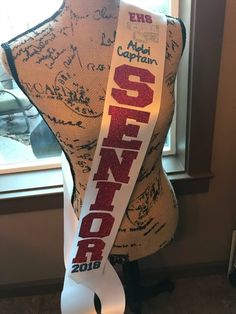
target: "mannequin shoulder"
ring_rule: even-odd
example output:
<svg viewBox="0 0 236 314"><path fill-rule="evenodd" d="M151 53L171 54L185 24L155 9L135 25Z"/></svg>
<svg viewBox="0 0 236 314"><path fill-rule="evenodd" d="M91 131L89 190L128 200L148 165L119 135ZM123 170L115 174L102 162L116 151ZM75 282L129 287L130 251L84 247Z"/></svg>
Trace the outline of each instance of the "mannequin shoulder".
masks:
<svg viewBox="0 0 236 314"><path fill-rule="evenodd" d="M186 40L186 30L185 26L183 22L180 18L176 18L171 16L167 16L167 21L168 33L169 37L175 38L177 41L182 43L182 53L183 51L185 46Z"/></svg>

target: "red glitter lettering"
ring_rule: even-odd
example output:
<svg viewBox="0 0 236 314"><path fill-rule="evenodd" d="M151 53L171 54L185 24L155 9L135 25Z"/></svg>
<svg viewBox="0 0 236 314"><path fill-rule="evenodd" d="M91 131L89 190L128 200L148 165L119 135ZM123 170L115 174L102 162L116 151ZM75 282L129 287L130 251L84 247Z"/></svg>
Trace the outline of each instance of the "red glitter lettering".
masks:
<svg viewBox="0 0 236 314"><path fill-rule="evenodd" d="M152 17L149 15L145 15L145 19L146 23L152 23Z"/></svg>
<svg viewBox="0 0 236 314"><path fill-rule="evenodd" d="M135 16L136 14L132 12L129 12L130 21L132 22L136 22Z"/></svg>
<svg viewBox="0 0 236 314"><path fill-rule="evenodd" d="M101 212L102 213L100 213L94 212L90 213L84 217L82 222L79 234L80 237L85 238L90 238L88 237L95 238L102 238L107 236L110 235L111 230L114 222L114 217L110 215L112 214ZM100 228L96 231L91 231L91 229L96 219L97 224L95 228Z"/></svg>
<svg viewBox="0 0 236 314"><path fill-rule="evenodd" d="M118 85L122 89L112 88L112 97L120 104L125 104L138 107L144 107L152 103L153 97L153 91L146 83L155 83L155 77L149 70L136 67L128 65L122 65L117 67L115 71L114 80ZM135 91L138 92L138 96L128 96L127 90ZM131 75L139 77L140 82L130 81L129 78Z"/></svg>
<svg viewBox="0 0 236 314"><path fill-rule="evenodd" d="M129 174L134 158L135 160L139 152L124 150L121 155L122 159L121 163L119 160L115 149L101 148L100 154L101 158L98 168L97 172L94 176L94 180L104 180L104 181L108 180L109 175L108 170L110 169L115 181L118 182L124 183L128 183L130 178L128 175Z"/></svg>
<svg viewBox="0 0 236 314"><path fill-rule="evenodd" d="M92 254L91 255L90 261L101 261L103 257L102 255L105 244L103 240L101 239L86 239L78 241L78 250L75 258L73 258L72 263L83 263L87 262L88 257L85 255L88 253Z"/></svg>
<svg viewBox="0 0 236 314"><path fill-rule="evenodd" d="M93 204L90 206L90 210L107 211L112 211L114 207L112 204L113 199L116 191L121 189L121 184L112 182L100 181L102 182L97 182L97 183L96 187L99 188L96 199L95 204Z"/></svg>
<svg viewBox="0 0 236 314"><path fill-rule="evenodd" d="M145 19L144 14L142 14L136 13L137 21L138 22L140 22L145 23Z"/></svg>
<svg viewBox="0 0 236 314"><path fill-rule="evenodd" d="M131 124L126 124L127 119L133 119L136 121L148 124L150 113L131 109L125 108L121 108L113 106L110 106L109 111L109 115L111 115L110 129L109 130L108 137L103 140L103 146L116 147L121 148L125 148L139 150L142 143L142 141L134 140L124 140L123 135L131 137L137 137L140 126Z"/></svg>

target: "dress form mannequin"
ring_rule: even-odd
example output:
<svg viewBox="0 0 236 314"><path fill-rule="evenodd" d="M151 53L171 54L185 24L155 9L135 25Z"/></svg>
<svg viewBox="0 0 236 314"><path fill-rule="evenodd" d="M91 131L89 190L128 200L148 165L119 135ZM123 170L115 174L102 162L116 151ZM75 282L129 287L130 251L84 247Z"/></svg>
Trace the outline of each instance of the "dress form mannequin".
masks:
<svg viewBox="0 0 236 314"><path fill-rule="evenodd" d="M100 127L108 76L116 30L119 1L109 0L90 1L82 0L66 0L63 6L52 18L30 31L17 37L9 42L2 55L3 62L9 69L19 85L36 106L45 120L56 136L69 162L74 182L74 191L72 201L74 210L78 218L83 200ZM165 139L174 111L174 81L183 46L182 26L178 19L168 18L167 47L161 107L157 123L135 187L111 252L114 261L132 261L153 253L166 245L172 238L176 228L178 217L178 211L175 197L170 184L162 168L161 155Z"/></svg>
<svg viewBox="0 0 236 314"><path fill-rule="evenodd" d="M74 188L72 202L75 213L79 217L81 207L99 132L106 88L112 53L118 14L118 3L114 1L102 0L94 2L70 0L66 2L59 12L49 20L30 31L12 40L4 46L7 57L3 56L17 82L36 105L60 142L70 164L70 168L73 174ZM161 109L153 135L135 187L111 253L113 261L132 261L152 253L163 247L172 238L177 222L177 210L175 198L170 185L162 169L161 160L161 153L164 141L173 112L174 99L173 88L175 76L183 45L180 21L168 18L167 47Z"/></svg>

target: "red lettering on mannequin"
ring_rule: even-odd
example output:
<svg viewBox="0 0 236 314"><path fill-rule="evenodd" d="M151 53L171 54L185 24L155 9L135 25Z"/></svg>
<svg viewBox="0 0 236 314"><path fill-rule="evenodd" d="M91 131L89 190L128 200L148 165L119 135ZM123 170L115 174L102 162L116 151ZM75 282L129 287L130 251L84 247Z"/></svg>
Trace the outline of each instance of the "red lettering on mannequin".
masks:
<svg viewBox="0 0 236 314"><path fill-rule="evenodd" d="M122 65L117 67L115 71L114 80L121 89L112 88L112 97L120 104L125 104L138 107L144 107L152 103L153 99L153 91L146 83L155 83L155 77L149 70L128 65ZM130 81L129 78L131 76L137 76L140 80L140 82ZM128 90L132 91L136 91L138 93L137 97L128 95Z"/></svg>
<svg viewBox="0 0 236 314"><path fill-rule="evenodd" d="M98 170L93 179L96 180L101 180L103 181L108 180L109 175L108 170L110 169L111 172L116 182L127 183L129 182L130 177L128 176L134 159L136 159L138 152L125 150L124 150L121 155L122 159L121 163L119 160L115 149L101 148L100 154L101 158L98 168Z"/></svg>
<svg viewBox="0 0 236 314"><path fill-rule="evenodd" d="M103 140L103 146L116 147L121 148L125 148L139 150L142 143L142 141L134 140L124 140L123 135L131 137L137 137L140 126L131 124L126 124L127 119L132 119L138 122L146 123L147 124L149 120L150 113L131 109L125 108L121 108L113 106L110 106L109 111L109 115L111 115L111 119L108 137Z"/></svg>
<svg viewBox="0 0 236 314"><path fill-rule="evenodd" d="M103 240L101 239L86 239L78 241L78 248L77 253L75 258L73 258L72 263L86 263L88 258L86 254L89 253L91 254L90 261L101 261L103 257L102 255L105 244Z"/></svg>
<svg viewBox="0 0 236 314"><path fill-rule="evenodd" d="M101 212L103 213L92 212L94 213L89 213L88 215L83 218L79 234L80 237L85 238L102 238L110 235L111 230L114 222L114 217L110 215L112 214ZM91 231L92 227L99 230ZM96 223L96 226L93 226L94 222Z"/></svg>
<svg viewBox="0 0 236 314"><path fill-rule="evenodd" d="M97 182L97 183L96 187L99 189L97 195L95 203L90 206L90 210L107 211L112 211L114 207L112 204L113 199L116 191L121 189L121 184L112 182L100 181L102 182Z"/></svg>

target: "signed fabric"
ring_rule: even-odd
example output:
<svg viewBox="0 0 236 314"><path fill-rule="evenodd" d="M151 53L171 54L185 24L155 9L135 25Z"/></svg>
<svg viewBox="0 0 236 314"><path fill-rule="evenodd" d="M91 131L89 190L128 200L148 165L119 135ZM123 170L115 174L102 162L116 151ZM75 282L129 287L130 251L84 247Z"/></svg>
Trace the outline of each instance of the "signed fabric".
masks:
<svg viewBox="0 0 236 314"><path fill-rule="evenodd" d="M56 136L69 162L74 182L74 188L72 203L75 213L79 218L100 129L107 83L116 32L118 9L119 1L103 0L96 1L76 0L66 0L55 15L31 30L13 39L3 46L12 73L19 85L36 106L47 123ZM155 252L166 245L173 237L178 222L178 210L175 195L166 175L163 170L161 160L161 155L167 132L173 116L174 108L174 86L176 73L183 47L183 26L179 20L168 17L167 22L167 40L163 87L160 110L157 122L132 195L121 224L110 255L117 261L135 260ZM145 44L147 37L155 39L154 32L151 24L144 20L138 20L135 16L131 16L129 26L133 33L133 40L125 47L119 47L118 53L132 63L132 57L142 63L153 63L158 62L149 56L149 48ZM141 23L146 35L139 35L137 23Z"/></svg>

